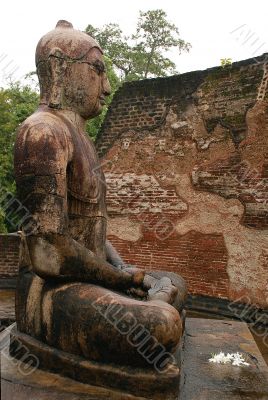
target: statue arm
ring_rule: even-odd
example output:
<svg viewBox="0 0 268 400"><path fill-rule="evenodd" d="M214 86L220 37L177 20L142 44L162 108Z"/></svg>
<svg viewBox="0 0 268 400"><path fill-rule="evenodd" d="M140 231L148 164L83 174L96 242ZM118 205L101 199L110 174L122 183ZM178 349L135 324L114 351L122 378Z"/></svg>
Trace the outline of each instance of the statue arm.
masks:
<svg viewBox="0 0 268 400"><path fill-rule="evenodd" d="M67 188L66 170L70 159L68 145L60 133L44 124L39 124L32 128L20 131L15 146L15 172L18 196L31 215L34 229L29 231L29 220L27 228L24 223L22 227L25 233L24 237L28 250L31 265L35 273L45 279L56 279L70 281L85 281L99 284L106 287L115 288L125 288L142 284L143 278L143 271L134 275L120 270L104 260L100 259L92 252L70 237L68 233Z"/></svg>
<svg viewBox="0 0 268 400"><path fill-rule="evenodd" d="M127 289L133 286L141 286L144 275L142 271L133 275L120 270L116 267L105 261L99 258L92 252L67 235L55 234L51 234L32 235L26 238L33 270L40 276L45 279L57 279L63 281L73 281L90 282L96 284L100 284L106 287L116 289Z"/></svg>

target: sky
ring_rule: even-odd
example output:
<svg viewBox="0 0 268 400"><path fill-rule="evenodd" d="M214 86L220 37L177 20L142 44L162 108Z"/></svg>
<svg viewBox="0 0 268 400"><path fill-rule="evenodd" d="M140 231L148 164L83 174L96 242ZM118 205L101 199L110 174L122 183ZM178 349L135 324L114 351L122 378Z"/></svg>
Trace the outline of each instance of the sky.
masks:
<svg viewBox="0 0 268 400"><path fill-rule="evenodd" d="M128 34L134 31L140 10L145 11L159 8L164 10L167 14L168 20L178 27L182 39L191 43L192 47L189 53L183 53L179 55L177 50L173 50L167 55L176 63L177 69L180 73L197 70L201 70L219 65L222 58L230 58L234 61L250 58L268 52L268 29L267 25L268 5L268 0L198 0L136 0L132 1L108 0L97 1L75 0L47 0L43 1L23 0L9 0L2 3L1 8L0 39L0 86L5 85L5 76L11 73L14 80L21 80L26 73L35 70L34 60L35 48L40 37L55 27L58 20L63 19L70 21L76 29L84 30L88 24L99 27L112 22L120 25L124 33Z"/></svg>

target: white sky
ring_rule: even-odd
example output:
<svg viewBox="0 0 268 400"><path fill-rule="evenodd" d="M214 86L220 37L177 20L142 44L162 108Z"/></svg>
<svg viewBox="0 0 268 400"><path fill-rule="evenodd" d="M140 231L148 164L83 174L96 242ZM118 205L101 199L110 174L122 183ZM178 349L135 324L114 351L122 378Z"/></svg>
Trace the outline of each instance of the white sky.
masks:
<svg viewBox="0 0 268 400"><path fill-rule="evenodd" d="M63 0L45 0L41 1L25 0L9 0L2 2L1 9L0 38L0 85L3 84L3 75L5 71L10 72L17 68L13 75L16 79L20 79L24 74L35 69L34 62L35 47L41 36L53 28L59 19L65 19L73 23L75 28L83 30L89 23L98 27L111 22L119 23L125 33L131 33L135 28L139 10L145 11L160 8L166 11L169 20L178 27L182 38L192 44L191 52L179 55L174 50L169 56L176 62L178 71L181 73L215 66L220 64L220 58L230 58L234 61L250 58L268 51L268 28L267 24L268 0L195 0L164 0L134 0L128 1L110 0L95 1L77 0L73 1Z"/></svg>

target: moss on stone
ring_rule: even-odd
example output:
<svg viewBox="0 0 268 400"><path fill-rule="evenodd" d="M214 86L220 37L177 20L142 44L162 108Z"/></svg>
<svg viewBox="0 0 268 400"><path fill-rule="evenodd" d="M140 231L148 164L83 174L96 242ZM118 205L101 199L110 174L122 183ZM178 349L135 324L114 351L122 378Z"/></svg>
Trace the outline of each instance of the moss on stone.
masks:
<svg viewBox="0 0 268 400"><path fill-rule="evenodd" d="M244 114L238 113L233 114L235 115L228 115L223 118L222 119L222 123L230 126L235 127L243 125L245 125L245 114L243 113Z"/></svg>

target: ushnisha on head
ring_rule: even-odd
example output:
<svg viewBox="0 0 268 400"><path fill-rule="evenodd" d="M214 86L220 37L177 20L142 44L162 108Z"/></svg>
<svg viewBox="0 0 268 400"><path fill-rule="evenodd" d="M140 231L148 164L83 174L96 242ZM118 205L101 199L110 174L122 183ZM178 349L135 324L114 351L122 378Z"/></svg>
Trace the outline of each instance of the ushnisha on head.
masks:
<svg viewBox="0 0 268 400"><path fill-rule="evenodd" d="M36 64L40 87L40 103L48 105L50 108L71 110L77 113L85 119L94 117L100 113L105 102L105 97L109 95L111 91L110 85L105 72L105 68L103 58L103 53L98 43L91 37L85 33L78 30L73 29L72 24L61 19L57 24L55 29L51 31L41 38L36 49Z"/></svg>

